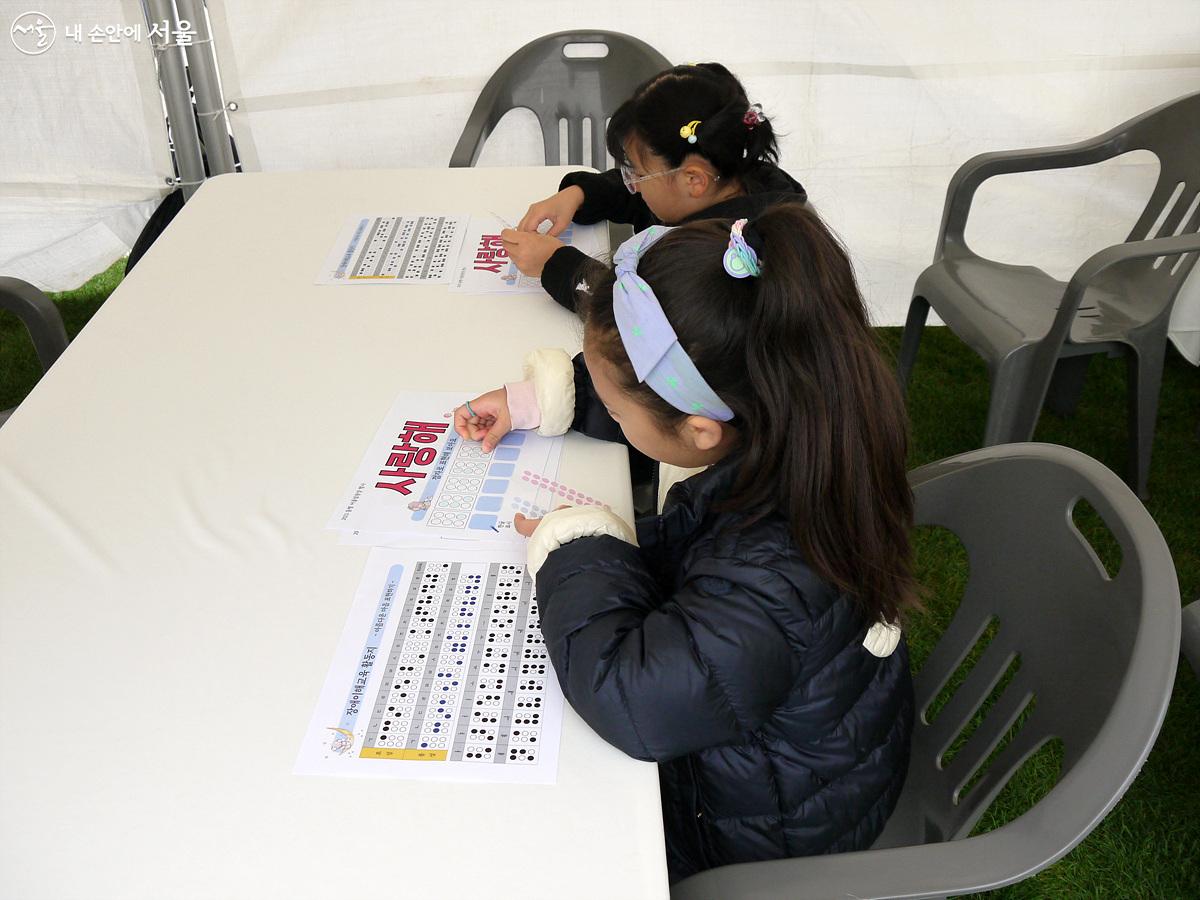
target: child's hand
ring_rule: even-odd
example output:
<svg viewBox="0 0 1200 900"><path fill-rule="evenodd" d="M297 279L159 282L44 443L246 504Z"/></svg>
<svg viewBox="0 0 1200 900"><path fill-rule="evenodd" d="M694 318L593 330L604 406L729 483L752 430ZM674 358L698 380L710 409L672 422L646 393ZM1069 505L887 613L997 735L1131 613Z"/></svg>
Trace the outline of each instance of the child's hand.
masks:
<svg viewBox="0 0 1200 900"><path fill-rule="evenodd" d="M454 423L456 432L465 439L482 441L483 452L491 452L505 434L512 430L511 418L508 407L507 392L504 387L484 394L469 401L470 407L474 414L468 410L467 403L457 408L454 413Z"/></svg>
<svg viewBox="0 0 1200 900"><path fill-rule="evenodd" d="M572 221L575 213L585 200L583 190L577 186L571 186L550 197L531 205L518 224L517 229L523 232L536 233L542 222L549 221L551 226L546 233L553 237L559 235Z"/></svg>
<svg viewBox="0 0 1200 900"><path fill-rule="evenodd" d="M516 513L514 517L514 529L523 536L527 537L531 537L536 529L542 523L542 518L529 518L520 513ZM556 510L568 508L569 505L564 504L557 507Z"/></svg>
<svg viewBox="0 0 1200 900"><path fill-rule="evenodd" d="M536 529L540 524L542 520L541 518L534 519L525 517L523 514L518 512L514 517L514 529L523 536L527 537L531 537Z"/></svg>
<svg viewBox="0 0 1200 900"><path fill-rule="evenodd" d="M500 234L505 248L513 262L524 275L532 277L540 276L546 262L563 243L556 238L545 235L508 229L504 229Z"/></svg>

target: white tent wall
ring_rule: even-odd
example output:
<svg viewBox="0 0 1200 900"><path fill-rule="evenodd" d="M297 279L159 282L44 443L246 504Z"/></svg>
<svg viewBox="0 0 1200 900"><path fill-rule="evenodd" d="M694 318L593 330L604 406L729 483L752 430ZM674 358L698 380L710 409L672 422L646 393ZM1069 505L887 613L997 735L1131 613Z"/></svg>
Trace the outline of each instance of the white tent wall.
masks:
<svg viewBox="0 0 1200 900"><path fill-rule="evenodd" d="M1072 142L1093 136L1150 107L1200 87L1200 21L1195 0L1135 2L996 2L992 0L789 0L785 2L607 2L583 11L565 2L431 3L349 0L316 2L210 2L226 98L237 104L232 127L246 168L264 170L445 165L482 85L509 54L540 35L562 30L600 28L634 34L677 62L721 60L743 79L752 101L761 102L780 133L783 165L806 185L813 203L850 246L876 322L901 324L915 278L931 258L947 185L956 167L978 152ZM978 251L995 259L1033 264L1064 280L1092 252L1124 239L1149 195L1158 167L1149 153L1134 153L1094 168L996 178L983 186L975 202L967 236ZM480 165L535 165L544 159L532 114L514 113L504 120L483 151ZM1194 277L1176 311L1176 339L1200 362L1200 294Z"/></svg>
<svg viewBox="0 0 1200 900"><path fill-rule="evenodd" d="M144 13L136 0L52 3L34 7L26 0L0 0L0 128L0 275L19 277L47 290L72 289L127 253L158 201L168 190L166 179L173 174L162 107ZM41 9L54 24L54 43L37 55L23 54L10 36L19 16L33 9ZM95 43L88 37L90 28L139 26L140 41L123 32L116 41L110 33ZM67 34L68 27L82 34L78 42Z"/></svg>

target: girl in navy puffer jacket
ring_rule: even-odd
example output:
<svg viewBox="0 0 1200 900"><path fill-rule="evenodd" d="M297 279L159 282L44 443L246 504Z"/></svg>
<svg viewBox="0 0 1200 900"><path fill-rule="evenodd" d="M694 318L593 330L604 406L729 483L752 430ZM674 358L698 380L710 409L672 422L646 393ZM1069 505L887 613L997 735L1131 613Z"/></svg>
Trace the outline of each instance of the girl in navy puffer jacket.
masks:
<svg viewBox="0 0 1200 900"><path fill-rule="evenodd" d="M912 688L898 616L915 599L908 538L913 503L905 477L906 425L897 386L875 343L849 260L813 212L792 204L769 209L753 221L706 220L671 229L655 225L623 244L585 309L584 366L577 367L560 351L537 351L526 364L531 379L474 399L455 414L458 432L491 446L513 426L555 433L588 419L588 404L598 397L634 447L665 464L708 468L673 487L661 514L629 524L595 507L565 508L516 525L530 537L528 553L549 654L568 701L601 736L635 758L659 761L669 873L673 881L712 866L868 847L882 830L905 780L913 711Z"/></svg>

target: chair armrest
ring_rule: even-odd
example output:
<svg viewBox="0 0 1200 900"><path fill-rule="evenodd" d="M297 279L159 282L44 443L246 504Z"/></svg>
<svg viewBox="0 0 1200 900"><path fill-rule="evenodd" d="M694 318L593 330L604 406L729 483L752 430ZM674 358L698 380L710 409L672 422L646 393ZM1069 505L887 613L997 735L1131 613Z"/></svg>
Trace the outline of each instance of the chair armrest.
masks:
<svg viewBox="0 0 1200 900"><path fill-rule="evenodd" d="M1046 848L1053 845L1033 832L1005 827L996 831L956 841L725 866L690 877L672 886L671 900L775 900L784 896L796 900L829 900L833 898L932 898L989 890L1020 881L1055 861L1062 853L1046 859ZM1014 860L1028 860L1028 865L1014 865Z"/></svg>
<svg viewBox="0 0 1200 900"><path fill-rule="evenodd" d="M1110 246L1088 258L1076 271L1069 282L1065 296L1069 297L1074 292L1082 293L1091 281L1109 267L1120 262L1139 258L1154 257L1169 257L1200 250L1200 233L1193 232L1176 236L1126 242Z"/></svg>
<svg viewBox="0 0 1200 900"><path fill-rule="evenodd" d="M1148 671L1140 671L1134 683L1125 684L1117 699L1118 708L1081 759L1040 802L1018 818L990 832L953 841L725 866L697 874L672 886L671 900L772 900L782 897L810 900L821 898L938 898L990 890L1021 881L1052 865L1078 845L1117 803L1141 769L1162 724L1174 681L1179 642L1179 613L1173 618L1148 614L1143 621L1148 652L1143 653ZM1045 449L1038 445L1009 445L986 449L1032 455ZM1165 591L1162 604L1178 610L1178 595ZM977 451L962 461L987 458Z"/></svg>
<svg viewBox="0 0 1200 900"><path fill-rule="evenodd" d="M956 171L949 184L935 252L934 263L946 255L948 244L952 255L956 248L965 248L964 232L974 194L985 180L997 175L1090 165L1113 157L1125 151L1125 126L1121 125L1100 136L1077 143L1047 147L983 153L970 159Z"/></svg>
<svg viewBox="0 0 1200 900"><path fill-rule="evenodd" d="M14 313L26 327L33 342L43 370L47 371L67 347L68 339L58 307L42 291L20 279L9 277L0 277L0 309Z"/></svg>
<svg viewBox="0 0 1200 900"><path fill-rule="evenodd" d="M1087 288L1096 277L1115 264L1134 259L1152 257L1169 257L1200 250L1200 234L1191 233L1169 237L1127 242L1111 246L1092 255L1074 273L1067 286L1051 329L1043 345L1052 348L1055 354L1068 335L1077 310Z"/></svg>

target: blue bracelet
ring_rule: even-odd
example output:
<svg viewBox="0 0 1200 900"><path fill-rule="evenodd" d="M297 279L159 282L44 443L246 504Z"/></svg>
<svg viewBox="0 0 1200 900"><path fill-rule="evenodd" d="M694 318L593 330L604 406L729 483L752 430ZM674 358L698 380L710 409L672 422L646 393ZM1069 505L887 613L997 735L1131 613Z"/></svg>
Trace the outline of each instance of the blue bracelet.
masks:
<svg viewBox="0 0 1200 900"><path fill-rule="evenodd" d="M465 405L471 417L475 419L476 415L471 407L470 402L466 400Z"/></svg>

